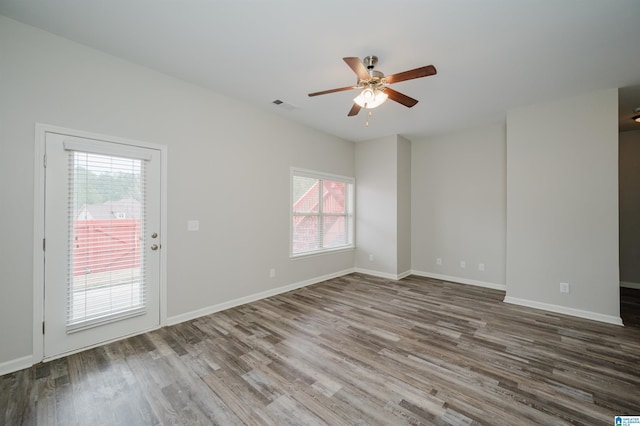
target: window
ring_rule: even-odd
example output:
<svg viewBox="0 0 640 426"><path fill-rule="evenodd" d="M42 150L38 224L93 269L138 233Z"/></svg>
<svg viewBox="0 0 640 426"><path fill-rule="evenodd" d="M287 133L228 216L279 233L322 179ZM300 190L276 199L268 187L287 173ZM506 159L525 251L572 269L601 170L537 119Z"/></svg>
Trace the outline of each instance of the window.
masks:
<svg viewBox="0 0 640 426"><path fill-rule="evenodd" d="M305 170L291 169L291 257L353 247L354 234L353 217L354 191L354 178L327 175Z"/></svg>
<svg viewBox="0 0 640 426"><path fill-rule="evenodd" d="M69 265L67 311L67 333L83 330L92 326L146 313L145 253L141 248L141 242L145 229L145 216L146 174L145 159L129 158L78 151L73 143L65 142L65 149L69 149L69 171L70 181L68 205L69 235ZM125 219L127 210L133 212L130 219Z"/></svg>

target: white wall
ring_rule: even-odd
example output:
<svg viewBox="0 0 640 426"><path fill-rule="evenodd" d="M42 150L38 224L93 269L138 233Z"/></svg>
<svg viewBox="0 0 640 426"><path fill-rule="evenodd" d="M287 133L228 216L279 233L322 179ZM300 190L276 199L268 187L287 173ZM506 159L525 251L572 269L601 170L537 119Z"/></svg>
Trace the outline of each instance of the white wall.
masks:
<svg viewBox="0 0 640 426"><path fill-rule="evenodd" d="M640 288L640 130L624 132L619 134L619 204L620 268L620 280L623 286L630 286L634 288Z"/></svg>
<svg viewBox="0 0 640 426"><path fill-rule="evenodd" d="M396 279L409 275L411 271L411 142L405 138L396 135L362 142L356 144L356 246L355 265L357 270L389 278Z"/></svg>
<svg viewBox="0 0 640 426"><path fill-rule="evenodd" d="M290 122L278 116L60 38L0 16L0 203L0 367L32 355L33 293L34 124L42 123L159 144L168 145L168 232L164 244L168 257L168 317L178 317L243 297L351 269L355 263L352 251L294 260L289 260L289 167L294 166L354 177L354 144ZM200 219L200 232L186 232L187 219ZM268 279L268 270L276 268L276 278Z"/></svg>
<svg viewBox="0 0 640 426"><path fill-rule="evenodd" d="M412 269L418 274L505 289L505 234L506 230L505 191L506 172L505 155L505 131L503 126L497 125L438 137L412 141ZM479 263L486 265L484 272L479 271ZM466 261L466 268L460 268L460 261ZM442 258L442 265L437 265L436 258Z"/></svg>
<svg viewBox="0 0 640 426"><path fill-rule="evenodd" d="M412 269L411 264L411 157L411 141L398 135L397 140L397 275L401 276L408 275Z"/></svg>
<svg viewBox="0 0 640 426"><path fill-rule="evenodd" d="M617 89L612 89L569 99L565 99L512 110L507 114L507 296L506 301L612 322L619 323L618 220L618 106ZM570 294L559 293L559 282L570 283Z"/></svg>
<svg viewBox="0 0 640 426"><path fill-rule="evenodd" d="M391 136L383 138L356 143L356 245L355 266L359 269L393 277L397 275L397 157L398 153L397 136ZM373 261L369 260L369 255L373 255Z"/></svg>

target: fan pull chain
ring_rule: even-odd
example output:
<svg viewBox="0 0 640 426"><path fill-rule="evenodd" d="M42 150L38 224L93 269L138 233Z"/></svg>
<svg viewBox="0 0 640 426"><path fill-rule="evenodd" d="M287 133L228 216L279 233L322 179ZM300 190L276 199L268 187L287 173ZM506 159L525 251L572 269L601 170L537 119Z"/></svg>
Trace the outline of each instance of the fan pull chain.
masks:
<svg viewBox="0 0 640 426"><path fill-rule="evenodd" d="M368 111L367 115L367 119L365 123L365 127L368 127L369 125L369 120L372 115L372 112L370 111Z"/></svg>

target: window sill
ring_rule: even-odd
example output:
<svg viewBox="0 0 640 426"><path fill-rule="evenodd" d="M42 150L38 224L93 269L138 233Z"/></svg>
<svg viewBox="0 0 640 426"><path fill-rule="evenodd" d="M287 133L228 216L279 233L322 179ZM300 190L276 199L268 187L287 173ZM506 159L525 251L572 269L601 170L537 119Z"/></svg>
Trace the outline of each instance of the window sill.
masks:
<svg viewBox="0 0 640 426"><path fill-rule="evenodd" d="M344 246L335 248L319 250L307 252L296 254L290 254L290 259L295 260L323 255L339 253L340 252L353 251L355 248L354 244L349 246Z"/></svg>

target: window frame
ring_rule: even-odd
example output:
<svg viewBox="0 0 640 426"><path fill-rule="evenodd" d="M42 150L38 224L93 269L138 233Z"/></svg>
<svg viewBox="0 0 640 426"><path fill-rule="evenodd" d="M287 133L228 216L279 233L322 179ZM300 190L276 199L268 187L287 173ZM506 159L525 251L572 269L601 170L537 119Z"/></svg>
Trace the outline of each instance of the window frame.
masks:
<svg viewBox="0 0 640 426"><path fill-rule="evenodd" d="M299 258L340 251L355 249L355 178L351 177L326 173L305 169L295 167L291 167L290 171L289 224L290 231L289 242L289 254L290 258ZM346 184L345 197L345 213L326 213L322 211L323 203L320 201L317 213L306 213L294 212L294 203L298 200L294 200L294 177L305 177L319 180L321 190L324 181L342 182ZM313 216L318 217L318 221L319 231L322 236L324 221L324 217L345 217L345 223L347 244L331 247L322 247L307 251L294 253L294 216Z"/></svg>

